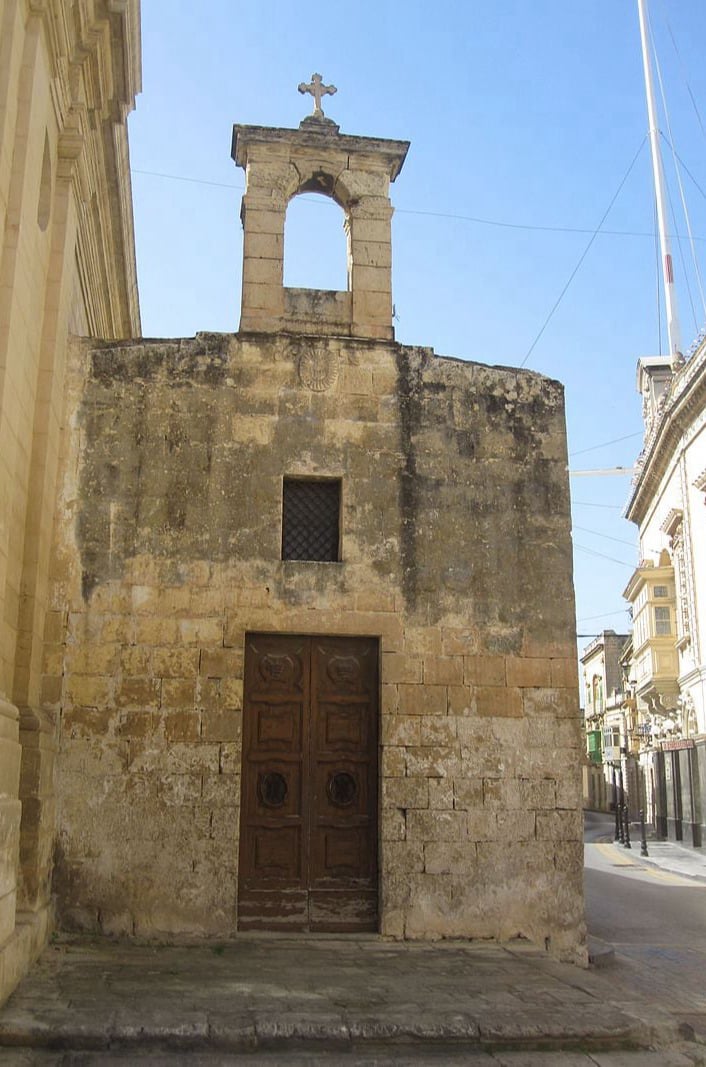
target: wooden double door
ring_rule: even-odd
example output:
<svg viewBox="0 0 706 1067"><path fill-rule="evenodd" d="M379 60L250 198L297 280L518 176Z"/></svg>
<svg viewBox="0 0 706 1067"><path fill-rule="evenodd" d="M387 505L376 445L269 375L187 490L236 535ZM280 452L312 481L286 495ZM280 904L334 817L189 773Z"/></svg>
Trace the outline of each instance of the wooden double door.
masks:
<svg viewBox="0 0 706 1067"><path fill-rule="evenodd" d="M375 931L378 923L377 831L378 789L378 646L377 639L253 634L246 637L244 684L243 753L238 906L238 929L300 930L337 932Z"/></svg>

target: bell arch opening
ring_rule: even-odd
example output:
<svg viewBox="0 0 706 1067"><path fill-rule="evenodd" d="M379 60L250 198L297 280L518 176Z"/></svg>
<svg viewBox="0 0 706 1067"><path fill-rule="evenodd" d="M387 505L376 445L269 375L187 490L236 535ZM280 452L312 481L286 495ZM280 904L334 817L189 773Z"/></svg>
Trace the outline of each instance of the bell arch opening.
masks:
<svg viewBox="0 0 706 1067"><path fill-rule="evenodd" d="M291 199L286 210L284 236L284 288L345 292L350 290L350 270L348 241L345 229L346 216L343 210L330 195L312 191L302 191Z"/></svg>

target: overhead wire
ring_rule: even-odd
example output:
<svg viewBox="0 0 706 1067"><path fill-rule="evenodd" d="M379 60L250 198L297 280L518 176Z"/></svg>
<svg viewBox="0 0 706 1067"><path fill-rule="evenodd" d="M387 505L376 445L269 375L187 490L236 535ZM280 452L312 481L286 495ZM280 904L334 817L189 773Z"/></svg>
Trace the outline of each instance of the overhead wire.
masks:
<svg viewBox="0 0 706 1067"><path fill-rule="evenodd" d="M601 229L603 224L624 186L643 148L647 138L645 134L636 152L601 219L564 286L523 359L519 365L520 369L525 366L529 358L559 306L590 250Z"/></svg>
<svg viewBox="0 0 706 1067"><path fill-rule="evenodd" d="M680 53L667 15L663 4L664 18L671 41L680 66L680 71L684 80L704 140L706 140L706 129L702 120L701 115L688 79L686 75L685 67Z"/></svg>
<svg viewBox="0 0 706 1067"><path fill-rule="evenodd" d="M148 176L200 185L203 185L240 191L244 191L244 186L240 184L227 183L193 177L191 176L173 174L132 167L130 173Z"/></svg>
<svg viewBox="0 0 706 1067"><path fill-rule="evenodd" d="M396 212L416 215L446 218L480 223L493 226L553 232L582 233L590 233L595 234L595 230L589 230L575 227L539 226L528 224L511 223L472 216L464 216L447 213L431 212L397 208ZM215 181L136 168L132 168L133 173L196 184L242 191L245 186L229 183L223 183ZM570 453L570 455L578 455L641 435L637 432ZM652 236L648 231L621 231L601 230L601 235L630 236ZM302 197L312 202L320 202L321 197Z"/></svg>
<svg viewBox="0 0 706 1067"><path fill-rule="evenodd" d="M582 623L605 617L610 617L625 613L630 610L627 606L622 609L610 612L604 612L597 615L576 619L577 623Z"/></svg>
<svg viewBox="0 0 706 1067"><path fill-rule="evenodd" d="M701 196L706 200L706 191L698 181L678 152L674 151L681 167L690 179ZM694 239L700 241L704 239L698 236ZM660 130L660 136L666 141L663 134Z"/></svg>
<svg viewBox="0 0 706 1067"><path fill-rule="evenodd" d="M584 506L602 508L614 510L622 510L622 505L617 505L593 502L579 501L572 498L572 505Z"/></svg>
<svg viewBox="0 0 706 1067"><path fill-rule="evenodd" d="M606 236L625 236L644 237L653 235L647 231L603 229L603 224L624 186L642 150L646 137L641 143L600 221L595 229L577 227L520 223L452 213L397 208L397 213L454 220L501 228L542 232L590 234L590 239L520 365L524 367L559 306L599 234ZM706 200L706 193L688 167L676 152L670 126L659 62L655 52L656 66L669 137L662 134L672 153L702 305L706 315L706 299L694 247L695 240L705 240L694 237L686 207L685 197L678 162L699 192ZM242 190L242 185L134 168L133 173L225 189ZM639 436L640 431L569 453L579 455ZM582 545L575 544L576 549L592 556L602 558L632 568L631 564ZM575 525L574 529L627 545L632 542ZM575 505L620 510L620 505L572 500ZM690 86L687 81L687 87L702 133L706 140L706 131ZM660 276L658 271L657 294L659 344L661 353L661 319ZM619 611L602 613L596 616L584 617L580 622L624 613L629 609L625 608ZM685 269L685 279L695 323L698 329L693 301ZM668 29L675 51L679 54L671 27L667 21ZM674 234L680 245L680 254L683 260L680 235ZM305 197L313 202L319 202L317 197Z"/></svg>
<svg viewBox="0 0 706 1067"><path fill-rule="evenodd" d="M688 274L685 261L683 248L681 239L677 238L677 245L682 270L682 274L693 319L695 331L698 331L698 323ZM668 184L666 186L667 196L669 204L670 213L673 223L675 218L674 208L670 190Z"/></svg>
<svg viewBox="0 0 706 1067"><path fill-rule="evenodd" d="M596 230L586 227L579 227L511 222L477 216L465 215L449 212L437 212L396 207L395 215L404 214L468 222L492 227L540 232L582 234L594 234ZM210 180L133 167L132 174L238 191L244 191L244 185ZM600 228L600 236L654 238L654 231ZM682 161L682 167L705 199L706 193ZM311 203L323 204L324 200L321 196L301 195L301 199ZM706 241L706 236L695 235L694 241Z"/></svg>
<svg viewBox="0 0 706 1067"><path fill-rule="evenodd" d="M447 218L475 222L503 227L541 230L553 232L590 233L595 236L596 230L591 231L576 227L536 226L529 224L508 223L496 220L489 220L474 216L464 216L444 213L420 211L408 209L396 209L404 213ZM196 184L243 191L243 186L230 183L222 183L193 177L146 170L132 167L133 173ZM637 432L571 452L570 456L579 455L639 436L641 432ZM648 232L634 231L616 231L600 230L603 235L609 234L625 236L648 236ZM313 202L318 202L320 197L303 197Z"/></svg>
<svg viewBox="0 0 706 1067"><path fill-rule="evenodd" d="M663 353L662 342L662 308L661 285L661 262L659 242L656 199L655 198L654 209L654 237L655 259L656 291L657 324L658 342L658 353L661 357Z"/></svg>
<svg viewBox="0 0 706 1067"><path fill-rule="evenodd" d="M403 214L468 222L491 227L541 232L580 234L595 234L595 230L588 227L545 225L508 221L448 212L439 212L395 207L395 215ZM229 183L133 167L132 174L238 191L245 191L242 184ZM609 236L653 238L653 231L642 230L600 229L600 236ZM311 203L323 203L323 198L319 196L308 196L304 195L300 198ZM695 240L706 241L706 237L697 236ZM701 195L706 195L700 188ZM695 183L693 176L689 175Z"/></svg>
<svg viewBox="0 0 706 1067"><path fill-rule="evenodd" d="M629 568L629 569L634 570L635 568L635 564L624 561L600 552L596 550L591 549L586 546L580 545L574 542L574 548L587 554L595 557L602 558Z"/></svg>
<svg viewBox="0 0 706 1067"><path fill-rule="evenodd" d="M592 230L587 228L510 222L476 216L398 208L396 213L450 219L501 228L543 232L590 234L590 239L520 365L524 367L550 322L599 234L606 236L653 236L646 231L602 229L603 224L624 186L643 148L646 138L641 143L597 227ZM694 237L689 219L678 162L699 192L706 200L706 193L688 167L676 152L672 135L659 62L654 51L658 77L669 137L662 134L672 153L702 305L706 316L706 299L694 246L695 240L705 240ZM242 190L244 186L193 177L133 168L133 173L225 189ZM573 452L569 455L579 455L639 436L639 431ZM633 565L584 546L576 544L577 550L629 567ZM620 511L620 505L572 500L578 506L598 507ZM687 89L703 135L706 140L706 130L688 81ZM658 271L657 294L659 346L662 351L661 323L660 276ZM627 541L581 527L576 525L575 529L624 544L632 544ZM683 270L695 324L699 328L686 270ZM671 27L667 19L667 28L680 63L681 59ZM585 618L580 621L620 614L628 609ZM680 235L674 234L680 245L680 254L683 261ZM308 201L319 202L317 197L305 197Z"/></svg>
<svg viewBox="0 0 706 1067"><path fill-rule="evenodd" d="M451 213L426 211L418 209L408 209L396 207L394 213L441 218L457 221L465 221L478 224L502 228L532 231L583 234L593 234L595 230L585 227L576 227L509 222L484 218L478 216L462 215ZM617 236L647 237L652 235L646 231L620 230L602 230L600 235Z"/></svg>
<svg viewBox="0 0 706 1067"><path fill-rule="evenodd" d="M686 225L694 270L701 298L702 309L706 317L706 301L692 234L690 217L684 192L682 178L675 151L669 109L667 103L659 58L656 48L648 15L648 25L663 110L667 126L668 140L679 191L683 215ZM684 271L686 284L693 315L695 329L698 330L698 324L691 294L691 289L686 271ZM680 255L683 262L683 253L681 249L681 239L677 237L680 248Z"/></svg>
<svg viewBox="0 0 706 1067"><path fill-rule="evenodd" d="M603 230L602 225L614 204L632 170L645 142L644 137L597 227L593 230L576 227L544 226L529 224L512 223L472 216L398 208L399 213L446 218L505 228L531 230L547 232L590 233L591 238L535 340L520 366L524 366L526 362L560 303L599 233L604 235L625 236L652 236L645 231L619 231ZM242 190L244 186L181 175L176 175L132 167L133 173L213 187ZM570 455L579 455L639 436L638 432L575 451ZM576 549L592 556L606 559L624 566L633 566L623 561L575 543ZM615 505L573 500L576 505L620 510L620 505ZM631 543L577 525L573 528L625 544ZM317 201L316 197L307 197L308 200ZM693 176L689 175L695 183Z"/></svg>
<svg viewBox="0 0 706 1067"><path fill-rule="evenodd" d="M588 533L614 542L626 545L632 548L636 547L635 542L620 538L615 537L607 534L577 525L573 525L573 529Z"/></svg>
<svg viewBox="0 0 706 1067"><path fill-rule="evenodd" d="M573 450L569 452L569 457L575 456L579 455L630 439L640 436L642 436L642 431L637 431L637 432L626 435L598 444L577 450Z"/></svg>
<svg viewBox="0 0 706 1067"><path fill-rule="evenodd" d="M691 256L704 314L706 318L706 300L702 278L695 247L695 238L692 232L689 212L687 208L685 195L681 178L681 161L674 147L671 137L671 130L669 130L669 139L660 131L661 137L670 148L673 158L673 163L676 175L686 224ZM683 254L681 247L682 237L675 232L675 236L680 249L680 255L685 276L685 280L696 328L698 329L688 278L685 269ZM676 223L669 188L667 188L670 204L670 209L676 230ZM698 185L693 176L689 174L693 182ZM669 120L667 116L667 123L669 129ZM703 194L703 190L699 189Z"/></svg>

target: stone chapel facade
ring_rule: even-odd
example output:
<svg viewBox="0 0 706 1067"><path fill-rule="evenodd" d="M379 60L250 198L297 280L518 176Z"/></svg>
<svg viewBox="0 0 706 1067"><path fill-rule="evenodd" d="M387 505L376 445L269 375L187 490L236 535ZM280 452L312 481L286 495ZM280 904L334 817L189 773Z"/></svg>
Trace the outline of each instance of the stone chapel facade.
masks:
<svg viewBox="0 0 706 1067"><path fill-rule="evenodd" d="M241 930L374 931L395 938L530 938L561 958L584 961L578 705L563 388L535 373L465 362L396 343L392 330L390 184L400 174L407 143L343 135L331 121L311 116L296 130L235 126L232 156L245 171L242 316L237 335L204 333L187 340L83 343L70 368L42 690L58 724L57 828L54 879L58 924L64 928L149 937L229 937ZM342 207L348 243L349 284L347 292L296 291L282 286L286 204L305 190L329 195Z"/></svg>

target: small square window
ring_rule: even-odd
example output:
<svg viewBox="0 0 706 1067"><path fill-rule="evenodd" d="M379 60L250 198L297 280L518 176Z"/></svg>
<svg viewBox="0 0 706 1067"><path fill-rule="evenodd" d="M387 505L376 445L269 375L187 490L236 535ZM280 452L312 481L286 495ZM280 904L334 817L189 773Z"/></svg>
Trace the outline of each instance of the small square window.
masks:
<svg viewBox="0 0 706 1067"><path fill-rule="evenodd" d="M668 590L667 586L661 585L656 585L653 590L653 594L655 598L668 598Z"/></svg>
<svg viewBox="0 0 706 1067"><path fill-rule="evenodd" d="M341 480L321 480L285 478L283 485L282 560L332 562L339 561Z"/></svg>

